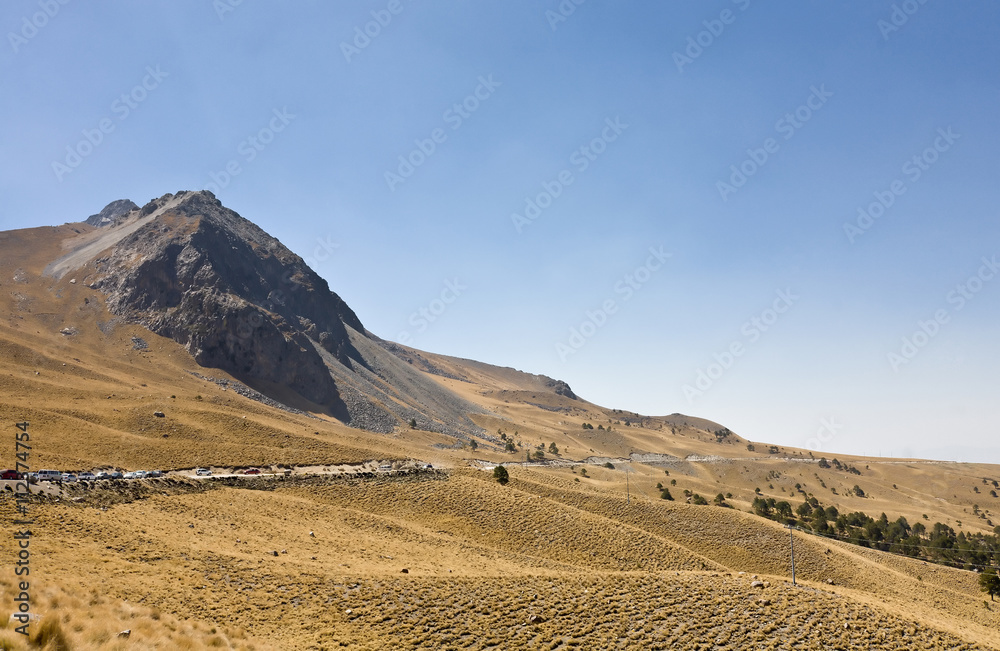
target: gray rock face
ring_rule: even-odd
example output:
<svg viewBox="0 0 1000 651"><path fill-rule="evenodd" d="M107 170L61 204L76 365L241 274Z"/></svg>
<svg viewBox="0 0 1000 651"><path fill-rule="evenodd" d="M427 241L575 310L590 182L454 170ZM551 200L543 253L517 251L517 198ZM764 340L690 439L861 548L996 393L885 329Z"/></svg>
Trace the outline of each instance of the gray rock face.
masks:
<svg viewBox="0 0 1000 651"><path fill-rule="evenodd" d="M120 199L110 203L100 212L89 217L85 223L95 226L100 227L116 226L130 212L139 208L135 203L127 199Z"/></svg>
<svg viewBox="0 0 1000 651"><path fill-rule="evenodd" d="M412 420L422 429L443 433L461 439L483 432L468 415L484 410L440 385L415 367L386 350L379 339L367 331L356 315L303 260L255 225L223 206L209 191L167 194L129 213L112 226L92 234L51 264L45 272L59 279L68 272L83 273L87 284L104 292L108 309L118 318L144 326L185 346L201 366L224 370L239 380L242 395L291 410L323 411L352 426L387 433Z"/></svg>
<svg viewBox="0 0 1000 651"><path fill-rule="evenodd" d="M301 258L253 224L223 206L210 192L168 194L143 206L138 215L144 217L158 213L115 245L108 256L95 260L98 273L94 286L106 293L109 310L184 345L200 365L225 370L251 385L286 387L343 420L350 420L328 368L310 340L315 341L344 366L363 361L350 343L345 326L365 332L358 317ZM169 202L175 204L168 210L158 210Z"/></svg>

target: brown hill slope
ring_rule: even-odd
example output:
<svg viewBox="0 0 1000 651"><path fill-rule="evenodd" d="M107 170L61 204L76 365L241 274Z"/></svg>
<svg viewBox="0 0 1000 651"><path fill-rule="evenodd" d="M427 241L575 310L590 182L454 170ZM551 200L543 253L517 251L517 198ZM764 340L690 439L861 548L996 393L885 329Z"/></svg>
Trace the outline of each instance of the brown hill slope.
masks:
<svg viewBox="0 0 1000 651"><path fill-rule="evenodd" d="M108 311L104 295L69 272L58 278L42 271L67 251L62 242L99 232L91 225L0 233L0 415L12 437L7 465L14 465L13 422L30 421L32 468L91 469L312 466L314 470L373 460L418 459L448 471L410 475L311 475L194 481L182 473L141 482L66 486L62 495L30 502L33 608L79 648L454 648L818 648L931 649L1000 648L1000 615L976 587L976 574L795 533L798 588L790 581L789 531L747 512L757 494L799 504L810 494L837 509L947 524L963 532L991 531L996 507L985 480L1000 479L998 467L839 456L840 466L823 467L806 451L749 443L717 423L679 414L656 418L593 405L555 379L400 347L347 327L351 346L369 366L335 375L336 388L393 403L394 425L380 432L349 427L315 404L293 412L272 399L296 402L285 386L256 384L272 397L257 395L226 370L202 368L182 344ZM684 504L683 490L709 497L726 492L734 509ZM440 419L452 409L477 427L446 431ZM0 507L8 524L19 518L8 483ZM496 484L489 469L502 461L511 473L510 485ZM15 559L17 542L8 535L0 543L0 554ZM0 641L26 648L9 624ZM678 502L659 500L657 483L669 486ZM111 641L110 633L132 627L128 643ZM413 409L418 428L406 426L405 409ZM769 586L751 587L754 573Z"/></svg>

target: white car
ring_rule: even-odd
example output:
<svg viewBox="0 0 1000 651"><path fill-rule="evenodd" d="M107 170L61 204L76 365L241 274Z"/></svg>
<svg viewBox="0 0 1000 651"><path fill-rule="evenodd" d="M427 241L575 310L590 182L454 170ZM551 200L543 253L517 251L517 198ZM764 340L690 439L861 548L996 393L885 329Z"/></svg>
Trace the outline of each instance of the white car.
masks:
<svg viewBox="0 0 1000 651"><path fill-rule="evenodd" d="M132 471L124 473L123 478L126 479L137 479L141 478L139 471Z"/></svg>
<svg viewBox="0 0 1000 651"><path fill-rule="evenodd" d="M196 476L212 476L212 470L205 468L197 468L195 471Z"/></svg>
<svg viewBox="0 0 1000 651"><path fill-rule="evenodd" d="M97 480L104 480L109 479L112 477L111 476L108 472L104 471L100 471L93 477Z"/></svg>
<svg viewBox="0 0 1000 651"><path fill-rule="evenodd" d="M75 474L69 473L63 473L61 476L61 481L65 483L73 483L79 481Z"/></svg>
<svg viewBox="0 0 1000 651"><path fill-rule="evenodd" d="M91 472L83 472L78 475L78 479L81 481L90 481L96 479L95 475Z"/></svg>

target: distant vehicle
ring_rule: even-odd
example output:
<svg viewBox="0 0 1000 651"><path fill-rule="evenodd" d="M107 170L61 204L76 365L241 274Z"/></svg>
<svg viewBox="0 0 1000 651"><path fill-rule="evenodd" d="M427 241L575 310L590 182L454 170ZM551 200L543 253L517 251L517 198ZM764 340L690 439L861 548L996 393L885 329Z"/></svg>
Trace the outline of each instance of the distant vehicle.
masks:
<svg viewBox="0 0 1000 651"><path fill-rule="evenodd" d="M141 478L140 471L132 471L124 473L123 478L127 480L136 479Z"/></svg>
<svg viewBox="0 0 1000 651"><path fill-rule="evenodd" d="M135 478L138 479L142 479L147 477L148 475L148 471L140 470L136 471L134 471Z"/></svg>
<svg viewBox="0 0 1000 651"><path fill-rule="evenodd" d="M96 481L97 480L104 480L109 479L111 478L109 473L105 471L99 471L95 476Z"/></svg>
<svg viewBox="0 0 1000 651"><path fill-rule="evenodd" d="M433 465L428 463L423 466L424 469L433 469Z"/></svg>
<svg viewBox="0 0 1000 651"><path fill-rule="evenodd" d="M249 468L245 470L244 469L243 474L248 475L257 475L261 474L261 470L257 468Z"/></svg>
<svg viewBox="0 0 1000 651"><path fill-rule="evenodd" d="M38 480L38 473L36 472L29 472L27 476L29 482L37 482Z"/></svg>
<svg viewBox="0 0 1000 651"><path fill-rule="evenodd" d="M5 480L19 480L23 478L21 473L13 469L4 469L0 474L0 479Z"/></svg>
<svg viewBox="0 0 1000 651"><path fill-rule="evenodd" d="M209 469L205 468L197 468L195 472L196 476L211 476L213 472Z"/></svg>
<svg viewBox="0 0 1000 651"><path fill-rule="evenodd" d="M383 464L379 466L378 467L378 471L381 472L387 472L392 470L393 469L391 464Z"/></svg>
<svg viewBox="0 0 1000 651"><path fill-rule="evenodd" d="M156 470L152 470L145 473L145 477L150 478L155 478L160 477L163 475L162 471Z"/></svg>
<svg viewBox="0 0 1000 651"><path fill-rule="evenodd" d="M91 472L83 472L78 475L78 479L81 481L88 481L93 480L97 477Z"/></svg>
<svg viewBox="0 0 1000 651"><path fill-rule="evenodd" d="M38 471L37 475L39 481L61 481L62 475L61 471L48 469L48 470L45 469Z"/></svg>
<svg viewBox="0 0 1000 651"><path fill-rule="evenodd" d="M71 473L62 473L61 477L61 481L65 483L73 483L78 481L77 476Z"/></svg>
<svg viewBox="0 0 1000 651"><path fill-rule="evenodd" d="M115 470L108 473L110 479L122 479L123 477L123 473L119 471Z"/></svg>

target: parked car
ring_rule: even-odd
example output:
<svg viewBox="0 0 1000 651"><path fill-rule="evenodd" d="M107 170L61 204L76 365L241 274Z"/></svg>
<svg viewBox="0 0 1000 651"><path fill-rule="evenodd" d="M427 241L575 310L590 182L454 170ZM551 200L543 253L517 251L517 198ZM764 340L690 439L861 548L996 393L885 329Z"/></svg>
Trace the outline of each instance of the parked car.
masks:
<svg viewBox="0 0 1000 651"><path fill-rule="evenodd" d="M381 472L388 472L393 470L391 469L393 469L391 464L383 464L379 466L378 467L378 471Z"/></svg>
<svg viewBox="0 0 1000 651"><path fill-rule="evenodd" d="M19 480L23 478L21 473L20 473L14 469L6 469L0 472L0 479L5 480Z"/></svg>
<svg viewBox="0 0 1000 651"><path fill-rule="evenodd" d="M95 475L91 472L83 472L78 475L78 479L81 481L91 481L95 479Z"/></svg>
<svg viewBox="0 0 1000 651"><path fill-rule="evenodd" d="M62 473L61 477L61 481L65 483L73 483L78 481L77 476L71 473Z"/></svg>
<svg viewBox="0 0 1000 651"><path fill-rule="evenodd" d="M163 474L162 471L156 470L152 470L145 473L145 477L149 478L153 478L162 477Z"/></svg>
<svg viewBox="0 0 1000 651"><path fill-rule="evenodd" d="M110 479L122 479L123 477L123 473L119 471L115 470L108 473Z"/></svg>
<svg viewBox="0 0 1000 651"><path fill-rule="evenodd" d="M213 472L209 469L205 468L197 468L195 472L196 476L211 476Z"/></svg>
<svg viewBox="0 0 1000 651"><path fill-rule="evenodd" d="M123 478L128 480L141 478L139 471L132 471L124 473Z"/></svg>
<svg viewBox="0 0 1000 651"><path fill-rule="evenodd" d="M38 473L36 472L29 472L27 476L29 482L34 483L38 481Z"/></svg>
<svg viewBox="0 0 1000 651"><path fill-rule="evenodd" d="M110 479L111 477L109 472L105 471L99 471L95 476L96 481L97 480L103 480Z"/></svg>
<svg viewBox="0 0 1000 651"><path fill-rule="evenodd" d="M257 468L249 468L245 470L244 469L243 474L248 475L257 475L261 474L261 470Z"/></svg>
<svg viewBox="0 0 1000 651"><path fill-rule="evenodd" d="M62 474L59 470L44 469L37 472L39 482L40 481L61 481Z"/></svg>

